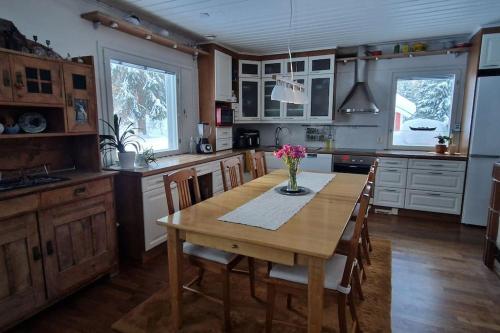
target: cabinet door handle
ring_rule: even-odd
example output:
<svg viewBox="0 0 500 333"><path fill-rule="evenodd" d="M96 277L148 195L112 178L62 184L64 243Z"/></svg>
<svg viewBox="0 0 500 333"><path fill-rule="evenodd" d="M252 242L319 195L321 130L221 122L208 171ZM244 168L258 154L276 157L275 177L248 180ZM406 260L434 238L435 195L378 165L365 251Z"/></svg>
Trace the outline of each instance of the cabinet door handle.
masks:
<svg viewBox="0 0 500 333"><path fill-rule="evenodd" d="M36 246L32 248L32 250L33 260L36 261L40 260L42 256L41 257L41 252L39 246Z"/></svg>
<svg viewBox="0 0 500 333"><path fill-rule="evenodd" d="M441 194L437 193L433 193L429 192L428 194L427 192L427 195L432 196L441 196Z"/></svg>
<svg viewBox="0 0 500 333"><path fill-rule="evenodd" d="M86 191L86 187L77 187L79 188L75 188L74 191L74 195L77 196L85 193Z"/></svg>
<svg viewBox="0 0 500 333"><path fill-rule="evenodd" d="M10 87L10 74L8 70L4 69L2 73L3 79L3 85L6 87Z"/></svg>
<svg viewBox="0 0 500 333"><path fill-rule="evenodd" d="M52 241L47 241L46 245L47 255L52 255L54 252L53 244Z"/></svg>
<svg viewBox="0 0 500 333"><path fill-rule="evenodd" d="M72 94L70 93L68 93L66 98L67 100L67 106L69 107L73 107L73 101Z"/></svg>
<svg viewBox="0 0 500 333"><path fill-rule="evenodd" d="M232 244L232 248L234 249L238 249L240 247L236 244Z"/></svg>

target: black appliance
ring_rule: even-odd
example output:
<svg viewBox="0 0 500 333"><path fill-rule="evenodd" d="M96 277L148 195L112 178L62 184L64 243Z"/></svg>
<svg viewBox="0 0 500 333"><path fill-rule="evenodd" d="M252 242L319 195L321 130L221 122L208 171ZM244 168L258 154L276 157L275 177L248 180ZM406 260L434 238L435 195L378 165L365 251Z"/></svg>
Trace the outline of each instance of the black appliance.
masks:
<svg viewBox="0 0 500 333"><path fill-rule="evenodd" d="M238 128L236 131L236 136L235 140L236 142L236 146L239 148L255 148L259 147L260 143L260 134L258 130L248 129L244 129Z"/></svg>
<svg viewBox="0 0 500 333"><path fill-rule="evenodd" d="M28 176L23 176L5 179L0 180L0 192L10 190L23 188L36 186L58 182L66 180L70 180L68 178L60 177L45 175L32 175Z"/></svg>
<svg viewBox="0 0 500 333"><path fill-rule="evenodd" d="M348 154L343 154L341 155L334 155L333 171L338 172L358 174L368 174L372 165L376 158L375 156L354 155Z"/></svg>
<svg viewBox="0 0 500 333"><path fill-rule="evenodd" d="M233 124L233 111L230 107L223 105L218 105L216 108L216 126L232 126Z"/></svg>

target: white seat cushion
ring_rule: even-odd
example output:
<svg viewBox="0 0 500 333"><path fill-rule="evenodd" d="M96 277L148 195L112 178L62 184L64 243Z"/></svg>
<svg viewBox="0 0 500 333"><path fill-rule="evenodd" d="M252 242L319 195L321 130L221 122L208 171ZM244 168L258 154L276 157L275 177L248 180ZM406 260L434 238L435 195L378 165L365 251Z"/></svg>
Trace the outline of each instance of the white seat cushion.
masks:
<svg viewBox="0 0 500 333"><path fill-rule="evenodd" d="M184 242L183 247L183 253L194 256L211 261L216 262L223 264L227 264L237 256L237 254L235 254L215 249L193 244L188 242Z"/></svg>
<svg viewBox="0 0 500 333"><path fill-rule="evenodd" d="M336 254L326 262L325 269L325 288L332 290L336 290L340 292L348 294L350 291L350 285L347 289L340 285L347 259L347 256ZM278 264L274 264L269 275L272 278L280 279L288 281L308 285L308 267L299 265L293 266L287 266Z"/></svg>
<svg viewBox="0 0 500 333"><path fill-rule="evenodd" d="M352 239L354 233L355 227L355 221L351 221L353 220L349 221L345 228L341 238L341 240L348 241Z"/></svg>

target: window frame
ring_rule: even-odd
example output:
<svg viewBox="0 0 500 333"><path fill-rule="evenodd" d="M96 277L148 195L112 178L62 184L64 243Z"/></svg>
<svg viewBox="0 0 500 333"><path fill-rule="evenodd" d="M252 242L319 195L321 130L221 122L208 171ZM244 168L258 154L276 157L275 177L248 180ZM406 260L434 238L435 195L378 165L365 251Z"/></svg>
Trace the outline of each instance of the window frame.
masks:
<svg viewBox="0 0 500 333"><path fill-rule="evenodd" d="M454 75L454 88L452 100L452 107L450 117L450 130L449 134L454 134L454 143L459 144L458 140L459 138L461 119L461 107L463 95L463 91L461 83L462 71L456 68L450 68L448 69L416 71L409 71L393 73L391 89L389 114L388 121L388 138L387 145L389 149L406 150L418 150L427 151L433 147L431 146L420 146L398 145L393 145L394 122L396 107L396 101L397 83L399 79L403 79L434 78L438 79L450 75Z"/></svg>
<svg viewBox="0 0 500 333"><path fill-rule="evenodd" d="M157 158L179 154L182 150L182 128L183 128L181 107L180 80L181 70L178 66L172 65L155 60L124 52L105 48L103 48L104 74L105 82L104 81L107 107L103 111L102 118L109 122L112 121L114 115L112 89L111 70L111 61L118 61L141 67L147 67L164 71L175 75L176 95L176 108L177 136L178 141L176 150L163 150L155 151L155 155ZM101 132L106 131L106 129L101 125ZM114 161L115 156L112 157Z"/></svg>

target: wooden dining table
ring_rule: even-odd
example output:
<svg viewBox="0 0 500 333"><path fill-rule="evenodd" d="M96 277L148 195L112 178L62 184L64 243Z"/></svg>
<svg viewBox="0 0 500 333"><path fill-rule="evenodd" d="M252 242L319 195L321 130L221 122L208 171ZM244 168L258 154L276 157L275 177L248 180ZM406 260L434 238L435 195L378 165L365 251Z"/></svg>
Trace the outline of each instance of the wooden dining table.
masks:
<svg viewBox="0 0 500 333"><path fill-rule="evenodd" d="M196 244L285 265L308 265L308 332L320 332L322 325L325 270L325 262L332 256L356 205L367 179L367 175L339 173L307 204L286 223L274 231L245 225L220 221L219 217L239 207L287 179L286 170L278 170L173 214L159 219L158 223L166 226L167 230L171 314L174 325L179 330L182 325L183 255L182 242L187 241Z"/></svg>

